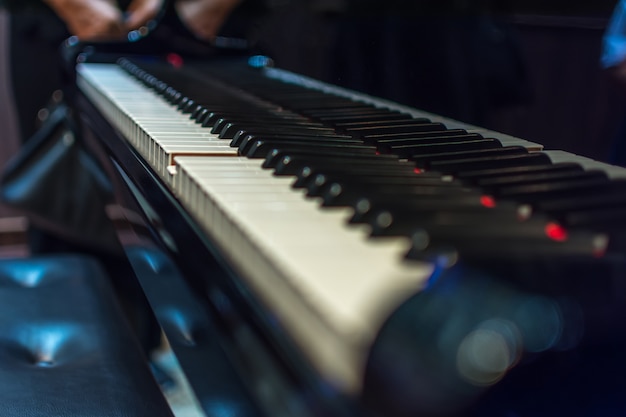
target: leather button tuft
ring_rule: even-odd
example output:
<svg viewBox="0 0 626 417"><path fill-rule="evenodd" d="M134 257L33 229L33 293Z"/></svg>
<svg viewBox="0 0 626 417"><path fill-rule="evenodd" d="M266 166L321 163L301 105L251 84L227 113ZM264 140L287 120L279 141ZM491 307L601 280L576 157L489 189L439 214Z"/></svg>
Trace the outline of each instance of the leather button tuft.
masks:
<svg viewBox="0 0 626 417"><path fill-rule="evenodd" d="M195 319L189 314L177 308L170 307L163 310L159 316L162 318L162 326L167 329L169 334L176 338L178 343L187 346L195 346L197 343L201 333L201 330L197 324Z"/></svg>
<svg viewBox="0 0 626 417"><path fill-rule="evenodd" d="M45 323L45 324L25 326L23 325L12 332L12 338L18 343L21 348L22 352L26 351L26 356L27 360L30 364L42 367L49 367L76 360L81 357L90 350L90 342L80 335L86 331L76 324L66 323Z"/></svg>
<svg viewBox="0 0 626 417"><path fill-rule="evenodd" d="M0 264L0 288L5 287L13 287L34 288L59 282L60 281L68 281L67 272L64 271L63 266L53 262L42 261L35 263L30 263L18 260L4 260Z"/></svg>

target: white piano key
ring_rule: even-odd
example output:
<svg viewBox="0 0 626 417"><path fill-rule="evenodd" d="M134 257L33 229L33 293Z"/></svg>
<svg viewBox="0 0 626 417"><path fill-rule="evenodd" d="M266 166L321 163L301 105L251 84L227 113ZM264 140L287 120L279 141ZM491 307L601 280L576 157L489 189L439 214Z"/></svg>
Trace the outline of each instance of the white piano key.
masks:
<svg viewBox="0 0 626 417"><path fill-rule="evenodd" d="M170 182L174 156L180 155L200 155L237 156L237 149L229 147L229 141L220 139L217 135L210 133L210 128L205 128L191 120L189 116L177 111L176 107L168 103L157 94L127 74L120 68L115 65L97 64L79 65L79 85L90 98L99 110L105 114L164 181Z"/></svg>
<svg viewBox="0 0 626 417"><path fill-rule="evenodd" d="M404 299L418 291L432 272L432 265L403 261L409 242L403 239L368 240L366 227L347 226L348 209L321 210L316 202L305 198L304 194L290 189L292 179L272 176L271 171L261 169L260 165L236 158L221 159L209 157L177 157L177 178L174 186L181 201L189 206L197 220L215 240L249 284L295 337L300 347L329 379L346 391L356 392L362 380L367 351L377 331L389 312Z"/></svg>
<svg viewBox="0 0 626 417"><path fill-rule="evenodd" d="M218 146L208 143L185 141L168 142L162 141L154 144L153 148L150 154L152 158L153 167L164 178L168 178L168 168L174 164L174 158L177 156L192 156L190 155L203 156L201 155L228 157L236 155L236 150L230 147Z"/></svg>

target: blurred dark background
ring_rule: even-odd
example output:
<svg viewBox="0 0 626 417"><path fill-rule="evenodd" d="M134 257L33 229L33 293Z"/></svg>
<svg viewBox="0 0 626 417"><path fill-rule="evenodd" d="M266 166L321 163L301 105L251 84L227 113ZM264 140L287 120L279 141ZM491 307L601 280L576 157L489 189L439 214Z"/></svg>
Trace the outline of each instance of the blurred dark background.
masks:
<svg viewBox="0 0 626 417"><path fill-rule="evenodd" d="M621 91L599 64L603 34L616 2L615 0L601 0L590 2L559 0L546 1L536 0L512 0L509 13L504 16L517 30L528 75L531 100L521 105L490 110L482 126L542 144L548 149L560 149L604 161L608 159L611 143L626 111L626 91ZM328 51L334 40L327 21L298 4L291 4L270 18L261 31L261 44L276 61L276 66L339 85L344 80L336 79L328 72Z"/></svg>
<svg viewBox="0 0 626 417"><path fill-rule="evenodd" d="M612 0L581 1L553 0L549 2L538 0L511 0L509 13L504 17L514 25L518 33L523 57L527 69L531 99L523 104L490 110L482 126L542 144L549 149L561 149L603 161L607 160L610 144L626 111L626 92L621 91L610 79L599 63L602 36L616 2ZM310 7L296 1L286 6L267 18L260 30L258 45L275 59L276 66L335 84L341 84L344 80L334 78L329 71L329 50L334 45L333 31L328 22L320 13L311 13ZM3 57L0 67L0 121L3 127L3 138L0 142L0 165L17 149L12 102L8 87L6 48L6 16L0 13L0 53ZM0 216L5 213L0 206Z"/></svg>

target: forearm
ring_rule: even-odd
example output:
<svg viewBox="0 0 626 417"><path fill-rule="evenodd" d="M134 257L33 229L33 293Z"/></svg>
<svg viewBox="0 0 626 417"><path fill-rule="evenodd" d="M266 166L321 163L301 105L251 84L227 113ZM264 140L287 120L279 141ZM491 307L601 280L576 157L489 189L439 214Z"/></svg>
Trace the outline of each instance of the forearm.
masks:
<svg viewBox="0 0 626 417"><path fill-rule="evenodd" d="M198 38L210 41L214 39L226 20L233 11L241 2L241 0L180 0L175 3L176 11L181 20L191 32L195 34Z"/></svg>
<svg viewBox="0 0 626 417"><path fill-rule="evenodd" d="M69 32L82 40L106 40L121 39L125 33L122 12L117 6L114 0L43 0L65 23Z"/></svg>

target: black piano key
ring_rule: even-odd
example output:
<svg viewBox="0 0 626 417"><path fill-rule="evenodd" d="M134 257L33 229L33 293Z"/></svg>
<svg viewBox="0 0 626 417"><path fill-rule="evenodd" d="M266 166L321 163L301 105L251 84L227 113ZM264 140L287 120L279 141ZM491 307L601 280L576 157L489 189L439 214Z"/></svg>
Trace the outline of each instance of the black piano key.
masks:
<svg viewBox="0 0 626 417"><path fill-rule="evenodd" d="M311 123L297 123L286 121L274 122L276 121L266 121L260 122L250 122L234 123L228 122L219 127L213 128L211 132L218 134L219 137L224 138L233 138L235 134L241 131L247 131L250 129L271 129L275 131L284 130L288 131L293 130L308 130L312 129L330 134L334 133L335 131L324 126Z"/></svg>
<svg viewBox="0 0 626 417"><path fill-rule="evenodd" d="M367 122L376 122L396 120L408 120L413 119L410 115L401 113L387 112L373 112L368 114L346 115L337 115L314 118L326 124L336 127L341 128L345 126L351 126L358 123ZM424 120L422 121L426 122L428 121Z"/></svg>
<svg viewBox="0 0 626 417"><path fill-rule="evenodd" d="M486 139L480 135L476 134L459 133L455 134L446 134L450 131L439 131L437 132L424 132L412 134L405 138L397 139L391 139L386 136L372 140L367 137L359 137L363 142L377 145L381 147L391 147L406 146L422 144L433 144L447 142L461 142L481 140Z"/></svg>
<svg viewBox="0 0 626 417"><path fill-rule="evenodd" d="M430 121L408 118L410 119L386 120L361 120L363 121L337 123L333 124L334 128L341 132L359 132L365 129L385 129L387 128L392 129L396 127L403 127L419 125L430 124Z"/></svg>
<svg viewBox="0 0 626 417"><path fill-rule="evenodd" d="M438 212L443 210L456 211L494 209L509 212L512 218L519 220L526 220L533 214L529 207L509 202L495 202L490 196L469 192L468 193L448 194L426 199L419 195L405 194L389 194L379 193L375 195L358 199L352 207L354 212L348 222L353 223L372 222L375 215L387 210L393 214L398 211L403 212L410 211L417 219L424 213Z"/></svg>
<svg viewBox="0 0 626 417"><path fill-rule="evenodd" d="M205 113L209 111L208 110L206 106L202 104L198 104L194 110L190 113L190 118L194 120L197 120L199 116Z"/></svg>
<svg viewBox="0 0 626 417"><path fill-rule="evenodd" d="M309 89L298 93L294 91L282 96L281 103L287 104L287 103L293 106L300 106L303 108L328 107L342 106L365 107L373 107L366 103L349 98L335 95L327 94L317 90ZM274 96L274 91L269 92Z"/></svg>
<svg viewBox="0 0 626 417"><path fill-rule="evenodd" d="M407 171L397 172L391 171L384 174L368 172L358 175L350 175L350 173L345 173L337 172L336 174L323 172L317 175L324 175L329 178L329 182L336 183L340 183L347 188L351 186L358 187L366 187L370 186L381 187L396 187L409 186L419 184L436 186L447 189L456 188L460 190L473 190L477 192L483 192L475 187L469 187L462 183L457 181L448 181L444 179L437 173L427 173L405 172Z"/></svg>
<svg viewBox="0 0 626 417"><path fill-rule="evenodd" d="M346 117L352 117L381 114L381 109L365 105L366 106L350 107L320 108L318 109L304 110L300 110L298 113L316 120L323 120L327 118Z"/></svg>
<svg viewBox="0 0 626 417"><path fill-rule="evenodd" d="M330 164L318 163L309 165L302 168L297 174L293 186L297 188L300 187L306 187L307 183L313 179L316 175L322 174L331 177L361 177L376 176L380 177L411 176L419 175L424 176L424 174L417 173L411 164L399 162L392 165L390 164L383 167L369 163L360 163L356 161L348 166L340 166L336 164ZM442 176L435 174L428 175L432 180L436 179L440 180Z"/></svg>
<svg viewBox="0 0 626 417"><path fill-rule="evenodd" d="M255 114L247 117L235 117L231 118L225 117L219 118L211 127L211 133L220 134L227 125L232 129L241 129L248 128L251 126L266 127L264 128L275 126L288 126L292 124L288 121L267 119L265 114Z"/></svg>
<svg viewBox="0 0 626 417"><path fill-rule="evenodd" d="M441 218L440 222L428 225L428 227L415 227L413 233L424 232L428 235L430 243L441 242L439 243L456 242L474 239L498 239L503 238L512 239L535 238L550 240L564 240L567 235L566 229L561 225L542 216L534 216L524 221L512 221L508 219L496 218L489 220L488 216L476 221L469 220L450 214ZM561 233L558 237L556 232Z"/></svg>
<svg viewBox="0 0 626 417"><path fill-rule="evenodd" d="M374 195L389 193L410 194L422 196L424 199L431 198L438 198L444 195L450 195L466 193L473 193L478 194L479 190L467 188L461 188L456 185L451 185L447 186L442 184L426 186L415 185L409 182L381 183L371 183L367 184L351 183L344 181L332 181L325 185L320 192L320 196L322 199L322 205L326 207L352 206L361 198Z"/></svg>
<svg viewBox="0 0 626 417"><path fill-rule="evenodd" d="M277 133L287 133L295 135L333 135L336 133L332 129L324 127L310 127L302 126L304 127L290 126L270 126L257 128L253 126L229 132L226 134L219 133L217 137L224 139L234 139L246 135L271 135Z"/></svg>
<svg viewBox="0 0 626 417"><path fill-rule="evenodd" d="M569 212L584 210L589 210L613 207L620 207L626 204L626 194L609 190L608 192L599 193L595 193L592 198L583 198L579 195L575 195L566 197L560 196L549 196L542 200L533 202L537 210L557 215Z"/></svg>
<svg viewBox="0 0 626 417"><path fill-rule="evenodd" d="M465 130L461 129L439 129L436 127L437 130L427 130L416 132L388 134L359 135L360 138L366 142L377 143L391 141L421 138L434 138L443 136L452 137L468 135L472 135L472 137L478 137L482 138L482 136L475 133L469 133Z"/></svg>
<svg viewBox="0 0 626 417"><path fill-rule="evenodd" d="M311 148L313 149L283 150L274 150L267 155L262 167L265 168L274 168L274 175L288 175L295 176L303 167L308 165L316 158L323 159L341 164L351 163L356 159L367 160L373 163L384 163L385 156L373 154L367 149L357 149L344 151L340 150L335 150L331 153L326 150ZM386 163L394 163L398 160L393 158L393 156L389 156Z"/></svg>
<svg viewBox="0 0 626 417"><path fill-rule="evenodd" d="M194 119L202 110L206 108L205 106L196 102L196 103L191 104L188 110L187 111L183 111L183 113L188 114L190 119Z"/></svg>
<svg viewBox="0 0 626 417"><path fill-rule="evenodd" d="M153 92L158 94L160 93L159 88L160 81L156 78L151 76L145 76L139 81L143 82L144 86L148 87L148 88L152 89Z"/></svg>
<svg viewBox="0 0 626 417"><path fill-rule="evenodd" d="M481 235L477 229L469 228L467 233L451 238L447 234L433 235L423 229L415 232L412 237L413 245L406 255L407 259L422 261L431 261L442 262L441 257L447 258L452 265L460 259L473 263L480 261L484 264L504 259L514 259L523 260L528 262L534 259L552 259L558 266L558 259L565 257L576 257L580 259L596 259L606 254L610 241L603 234L584 232L562 232L560 226L555 224L552 229L555 236L551 238L549 230L550 225L546 225L545 236L538 235L532 236L503 236ZM567 236L563 240L560 236Z"/></svg>
<svg viewBox="0 0 626 417"><path fill-rule="evenodd" d="M259 114L259 109L253 109L247 110L239 108L230 110L217 110L213 108L203 115L199 115L197 121L205 127L209 127L213 128L220 119L239 118L242 112L247 114L252 113ZM291 121L295 123L302 121L303 123L310 120L301 116L287 112L281 112L281 114L276 114L276 113L263 110L263 116L261 116L267 120L284 121ZM261 117L260 113L257 117Z"/></svg>
<svg viewBox="0 0 626 417"><path fill-rule="evenodd" d="M510 187L548 183L575 181L599 179L607 180L608 178L605 172L597 170L589 171L564 171L542 172L536 173L505 176L497 178L489 178L477 181L475 185L487 190L492 190L497 193L498 190Z"/></svg>
<svg viewBox="0 0 626 417"><path fill-rule="evenodd" d="M488 224L496 224L502 228L509 229L510 234L519 222L517 210L505 210L488 208L483 206L470 206L455 210L443 207L439 210L433 210L429 211L413 209L409 206L392 210L382 210L368 216L368 223L371 228L371 236L375 237L382 236L400 236L411 237L416 229L423 228L427 231L444 227L456 228L477 227ZM526 231L526 221L523 227Z"/></svg>
<svg viewBox="0 0 626 417"><path fill-rule="evenodd" d="M259 117L272 117L272 114L266 109L253 106L246 103L236 102L232 102L225 100L216 102L196 99L197 105L196 109L190 114L190 119L192 119L199 124L208 123L203 127L209 127L209 120L213 120L213 124L219 117L226 117L232 113L233 111L240 115L244 115L249 116L256 115Z"/></svg>
<svg viewBox="0 0 626 417"><path fill-rule="evenodd" d="M189 103L191 99L189 97L185 96L183 96L179 101L177 108L180 112L181 111L188 106L188 102Z"/></svg>
<svg viewBox="0 0 626 417"><path fill-rule="evenodd" d="M334 137L330 136L324 137L286 135L282 136L278 136L255 137L250 135L240 142L238 148L241 154L247 154L252 147L258 148L262 144L265 146L269 146L273 143L278 145L289 144L301 144L310 145L330 143L356 145L366 146L359 140L349 137ZM373 146L367 146L375 151L377 149Z"/></svg>
<svg viewBox="0 0 626 417"><path fill-rule="evenodd" d="M371 112L374 107L370 105L362 103L361 104L354 102L331 103L311 102L302 102L296 103L287 101L280 103L291 110L310 117L314 117L318 115L336 113L334 114L343 113L351 113L355 114L361 112Z"/></svg>
<svg viewBox="0 0 626 417"><path fill-rule="evenodd" d="M180 101L178 106L178 110L184 114L191 114L198 104L196 101L191 98L187 97L185 97Z"/></svg>
<svg viewBox="0 0 626 417"><path fill-rule="evenodd" d="M412 155L409 160L415 163L418 167L427 169L431 166L437 163L444 163L448 161L465 160L484 158L496 158L504 156L515 156L528 154L528 152L525 148L518 146L511 146L509 147L483 150L471 151L448 152L419 154Z"/></svg>
<svg viewBox="0 0 626 417"><path fill-rule="evenodd" d="M415 122L411 123L407 123L402 125L388 126L369 127L345 129L345 133L360 137L362 136L375 135L405 133L410 133L424 131L429 131L444 130L446 129L445 125L438 123Z"/></svg>
<svg viewBox="0 0 626 417"><path fill-rule="evenodd" d="M559 217L559 221L567 227L574 228L584 228L611 233L617 231L622 233L626 231L626 202L619 206L614 206L567 212L563 216Z"/></svg>
<svg viewBox="0 0 626 417"><path fill-rule="evenodd" d="M170 86L166 83L162 81L158 80L156 84L155 83L154 88L159 95L163 95L167 90L169 87Z"/></svg>
<svg viewBox="0 0 626 417"><path fill-rule="evenodd" d="M536 165L545 165L551 163L550 158L545 154L537 152L533 153L506 155L502 155L479 157L450 160L433 161L428 164L428 169L450 174L457 175L465 171L472 171L488 169L505 168L520 166L526 167Z"/></svg>
<svg viewBox="0 0 626 417"><path fill-rule="evenodd" d="M312 140L318 139L322 140L327 139L337 139L358 140L351 136L339 135L335 133L301 132L296 134L291 132L281 131L282 132L262 133L264 132L256 133L251 133L241 130L235 134L231 140L230 145L231 147L236 148L247 142L259 139L283 139L292 137L309 138Z"/></svg>
<svg viewBox="0 0 626 417"><path fill-rule="evenodd" d="M490 168L465 171L457 173L456 177L461 180L471 181L476 182L492 178L500 178L509 176L513 176L537 173L577 172L582 172L583 168L579 164L573 163L558 163L554 164L551 163L543 165L526 165L497 168Z"/></svg>
<svg viewBox="0 0 626 417"><path fill-rule="evenodd" d="M574 230L581 230L605 234L608 238L609 242L606 252L609 256L617 256L621 258L626 251L626 205L607 207L568 212L557 218L561 223L569 229Z"/></svg>
<svg viewBox="0 0 626 417"><path fill-rule="evenodd" d="M201 124L210 113L210 109L205 106L203 104L197 113L198 114L193 114L192 113L191 118L195 120L196 123Z"/></svg>
<svg viewBox="0 0 626 417"><path fill-rule="evenodd" d="M344 105L322 106L315 106L313 105L307 108L301 107L297 105L295 106L291 103L279 103L284 107L289 109L294 112L315 120L322 121L328 118L334 119L338 117L356 117L370 115L378 115L382 113L390 113L375 107L365 104L361 106Z"/></svg>
<svg viewBox="0 0 626 417"><path fill-rule="evenodd" d="M169 102L173 105L177 106L184 97L184 95L180 92L174 89L172 89L167 92L166 97Z"/></svg>
<svg viewBox="0 0 626 417"><path fill-rule="evenodd" d="M249 134L235 135L230 143L230 147L235 147L248 146L249 143L259 140L293 140L296 142L303 141L314 142L318 140L323 141L331 141L336 140L357 143L361 143L363 142L350 136L343 136L335 134L325 135L312 134L302 135L295 135L290 133L278 132L280 133L266 134Z"/></svg>
<svg viewBox="0 0 626 417"><path fill-rule="evenodd" d="M328 141L302 142L298 143L275 140L276 141L257 141L252 143L245 154L249 158L266 158L268 154L274 150L283 150L290 151L305 150L309 149L323 151L331 155L338 152L345 153L353 153L362 152L371 154L375 154L377 150L373 147L369 147L358 143L345 143L338 141Z"/></svg>
<svg viewBox="0 0 626 417"><path fill-rule="evenodd" d="M597 194L601 194L605 192L612 193L619 193L626 192L626 181L610 181L605 178L593 178L576 181L567 181L563 182L535 184L504 188L499 193L500 197L531 203L545 198L550 199L561 197L593 198Z"/></svg>
<svg viewBox="0 0 626 417"><path fill-rule="evenodd" d="M248 127L252 126L265 127L270 127L275 124L282 125L308 126L324 128L328 130L333 130L331 128L322 124L322 123L302 118L288 118L273 115L264 111L259 111L245 115L234 116L221 114L221 117L213 118L214 122L212 128L215 132L219 132L228 126L232 129L236 128L237 126ZM211 119L208 115L204 121L206 122Z"/></svg>
<svg viewBox="0 0 626 417"><path fill-rule="evenodd" d="M480 139L473 140L433 143L421 143L409 145L398 145L378 144L377 147L381 152L395 154L403 158L407 158L412 159L420 155L438 153L436 154L463 152L503 148L501 144L498 140L492 139Z"/></svg>
<svg viewBox="0 0 626 417"><path fill-rule="evenodd" d="M271 85L271 91L267 91L274 97L278 98L281 103L289 103L295 105L307 105L311 104L316 105L330 106L339 105L343 106L347 105L362 106L369 106L365 103L353 100L350 98L340 96L325 94L319 90L309 89L301 90L298 92L297 90L293 90L282 93L276 92L273 85ZM257 84L258 87L263 88L263 85Z"/></svg>
<svg viewBox="0 0 626 417"><path fill-rule="evenodd" d="M347 189L354 187L370 186L378 188L387 186L393 187L419 185L424 186L434 186L448 189L456 187L460 189L468 189L456 183L443 181L439 176L427 176L412 174L403 173L391 173L387 175L374 174L354 176L338 174L333 175L324 173L320 173L309 180L305 186L307 190L307 195L312 196L319 196L324 194L328 191L328 187L338 184Z"/></svg>

